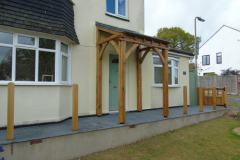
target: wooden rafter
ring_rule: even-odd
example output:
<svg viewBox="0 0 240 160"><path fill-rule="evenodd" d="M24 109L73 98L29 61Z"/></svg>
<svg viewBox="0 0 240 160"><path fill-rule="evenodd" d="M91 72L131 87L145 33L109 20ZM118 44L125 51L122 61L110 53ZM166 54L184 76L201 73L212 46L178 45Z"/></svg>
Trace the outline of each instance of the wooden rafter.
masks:
<svg viewBox="0 0 240 160"><path fill-rule="evenodd" d="M125 55L126 55L126 59L129 57L133 50L139 46L139 44L133 44L128 50Z"/></svg>
<svg viewBox="0 0 240 160"><path fill-rule="evenodd" d="M113 45L116 50L118 54L120 54L120 50L118 45L117 44L114 40L110 40L109 42Z"/></svg>
<svg viewBox="0 0 240 160"><path fill-rule="evenodd" d="M140 60L140 64L142 64L145 58L149 52L151 48L148 48L145 52L141 59Z"/></svg>
<svg viewBox="0 0 240 160"><path fill-rule="evenodd" d="M102 48L100 52L99 59L102 59L102 56L105 50L105 49L109 43L110 42L105 42L107 43L104 43Z"/></svg>
<svg viewBox="0 0 240 160"><path fill-rule="evenodd" d="M98 45L105 43L105 42L109 42L109 41L114 39L118 37L120 35L115 34L117 35L113 35L103 40L102 40L96 44L100 44Z"/></svg>
<svg viewBox="0 0 240 160"><path fill-rule="evenodd" d="M99 27L98 26L98 30L104 31L105 32L110 33L116 35L114 34L119 35L124 35L122 33L111 30L105 28Z"/></svg>
<svg viewBox="0 0 240 160"><path fill-rule="evenodd" d="M153 47L147 47L143 48L139 50L140 52L145 51L150 48L151 49Z"/></svg>
<svg viewBox="0 0 240 160"><path fill-rule="evenodd" d="M154 50L159 56L162 61L162 62L164 65L166 61L165 60L162 54L158 49L159 48L153 48Z"/></svg>

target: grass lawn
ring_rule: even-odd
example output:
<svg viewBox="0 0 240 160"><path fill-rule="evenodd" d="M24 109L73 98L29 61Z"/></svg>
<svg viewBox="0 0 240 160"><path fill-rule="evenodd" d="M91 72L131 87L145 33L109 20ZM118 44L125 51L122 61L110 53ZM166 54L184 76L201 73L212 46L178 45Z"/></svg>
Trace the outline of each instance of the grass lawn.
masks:
<svg viewBox="0 0 240 160"><path fill-rule="evenodd" d="M240 104L238 103L234 103L228 102L228 104L227 102L228 106L240 107Z"/></svg>
<svg viewBox="0 0 240 160"><path fill-rule="evenodd" d="M230 119L221 117L213 120L194 125L189 126L175 131L169 132L165 134L154 137L129 145L121 147L115 148L105 151L82 157L76 159L86 160L101 159L99 160L112 159L117 159L122 160L127 159L136 160L134 159L152 160L167 159L176 160L197 159L201 160L210 159L226 159L235 160L240 159L240 136L237 136L231 133L232 128L240 126L240 121Z"/></svg>
<svg viewBox="0 0 240 160"><path fill-rule="evenodd" d="M236 95L229 95L226 97L231 98L239 98L240 100L240 96Z"/></svg>

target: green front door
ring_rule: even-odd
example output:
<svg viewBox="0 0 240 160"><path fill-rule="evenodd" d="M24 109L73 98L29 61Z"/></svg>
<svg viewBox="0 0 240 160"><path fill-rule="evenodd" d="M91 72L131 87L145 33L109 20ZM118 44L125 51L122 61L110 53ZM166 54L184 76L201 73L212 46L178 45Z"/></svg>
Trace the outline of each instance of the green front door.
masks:
<svg viewBox="0 0 240 160"><path fill-rule="evenodd" d="M109 71L109 110L118 110L118 84L119 86L118 81L118 68L119 64L118 63L119 61L118 57L119 59L118 55L114 55L110 54Z"/></svg>

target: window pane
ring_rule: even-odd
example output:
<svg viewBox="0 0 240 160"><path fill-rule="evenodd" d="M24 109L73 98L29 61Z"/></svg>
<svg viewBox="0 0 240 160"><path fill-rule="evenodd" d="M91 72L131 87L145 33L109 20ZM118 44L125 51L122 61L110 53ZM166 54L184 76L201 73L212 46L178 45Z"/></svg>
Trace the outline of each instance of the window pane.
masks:
<svg viewBox="0 0 240 160"><path fill-rule="evenodd" d="M153 64L163 65L162 64L162 62L160 58L153 58Z"/></svg>
<svg viewBox="0 0 240 160"><path fill-rule="evenodd" d="M0 43L11 44L13 44L13 34L11 33L0 32Z"/></svg>
<svg viewBox="0 0 240 160"><path fill-rule="evenodd" d="M35 81L35 50L22 49L18 49L17 47L16 52L16 80L19 81Z"/></svg>
<svg viewBox="0 0 240 160"><path fill-rule="evenodd" d="M68 45L67 45L63 43L61 43L61 52L68 53Z"/></svg>
<svg viewBox="0 0 240 160"><path fill-rule="evenodd" d="M217 62L220 63L222 62L222 57L218 56L217 58Z"/></svg>
<svg viewBox="0 0 240 160"><path fill-rule="evenodd" d="M40 38L39 39L39 48L43 48L56 50L55 49L55 40Z"/></svg>
<svg viewBox="0 0 240 160"><path fill-rule="evenodd" d="M207 63L209 66L210 62L210 56L207 56Z"/></svg>
<svg viewBox="0 0 240 160"><path fill-rule="evenodd" d="M178 61L173 61L175 67L178 67Z"/></svg>
<svg viewBox="0 0 240 160"><path fill-rule="evenodd" d="M175 68L174 70L175 74L174 79L176 80L174 80L176 85L177 83L178 85L178 69Z"/></svg>
<svg viewBox="0 0 240 160"><path fill-rule="evenodd" d="M154 71L155 79L154 80L155 84L162 84L163 83L162 80L163 80L162 75L162 67L154 67Z"/></svg>
<svg viewBox="0 0 240 160"><path fill-rule="evenodd" d="M54 82L55 80L55 53L51 52L49 52L39 51L39 66L38 81L50 82Z"/></svg>
<svg viewBox="0 0 240 160"><path fill-rule="evenodd" d="M171 86L172 82L172 72L171 67L168 67L168 84L170 84Z"/></svg>
<svg viewBox="0 0 240 160"><path fill-rule="evenodd" d="M12 71L12 48L8 47L0 47L0 80L9 81L13 80L12 79L12 73L11 75Z"/></svg>
<svg viewBox="0 0 240 160"><path fill-rule="evenodd" d="M67 81L67 62L68 58L64 56L62 56L62 81Z"/></svg>
<svg viewBox="0 0 240 160"><path fill-rule="evenodd" d="M125 8L126 10L125 6L126 0L118 0L118 14L121 15L126 16L126 11Z"/></svg>
<svg viewBox="0 0 240 160"><path fill-rule="evenodd" d="M115 0L106 0L107 12L114 14L115 14Z"/></svg>
<svg viewBox="0 0 240 160"><path fill-rule="evenodd" d="M221 56L223 54L221 53L217 53L217 56Z"/></svg>
<svg viewBox="0 0 240 160"><path fill-rule="evenodd" d="M35 45L35 38L22 36L18 36L18 44L31 45Z"/></svg>
<svg viewBox="0 0 240 160"><path fill-rule="evenodd" d="M203 56L203 59L202 64L205 65L206 65L206 56Z"/></svg>

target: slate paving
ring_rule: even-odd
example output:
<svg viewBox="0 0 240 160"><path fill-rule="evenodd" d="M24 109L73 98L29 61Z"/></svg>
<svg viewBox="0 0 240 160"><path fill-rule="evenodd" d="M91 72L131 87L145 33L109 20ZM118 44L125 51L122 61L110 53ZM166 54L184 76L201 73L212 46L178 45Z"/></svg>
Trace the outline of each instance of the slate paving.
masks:
<svg viewBox="0 0 240 160"><path fill-rule="evenodd" d="M183 107L179 107L169 108L169 115L167 118L162 116L163 109L157 109L147 110L140 112L126 112L126 123L122 124L119 124L118 119L118 114L112 114L104 115L101 117L92 116L90 117L83 117L79 118L78 127L79 127L78 131L72 131L72 119L68 119L64 121L57 123L40 125L36 125L23 127L15 127L14 132L14 140L8 142L6 139L7 130L5 129L0 130L0 145L29 141L47 138L67 135L86 132L101 130L126 126L158 121L181 117L198 114L203 114L209 112L216 112L212 106L204 106L203 109L204 112L199 112L199 106L188 106L188 114L183 114ZM218 106L216 111L224 110L228 110L222 106Z"/></svg>

